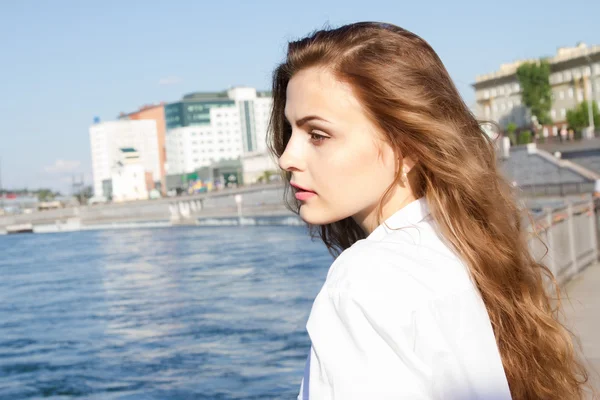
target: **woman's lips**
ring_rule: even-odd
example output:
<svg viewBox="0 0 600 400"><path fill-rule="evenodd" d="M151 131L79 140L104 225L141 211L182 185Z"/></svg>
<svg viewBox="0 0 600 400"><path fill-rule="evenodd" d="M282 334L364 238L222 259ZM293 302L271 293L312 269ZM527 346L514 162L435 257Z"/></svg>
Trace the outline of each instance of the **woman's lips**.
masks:
<svg viewBox="0 0 600 400"><path fill-rule="evenodd" d="M296 191L295 195L296 199L300 201L304 201L316 196L316 193L312 191L302 187L292 182L291 181L291 186L294 187L295 191Z"/></svg>
<svg viewBox="0 0 600 400"><path fill-rule="evenodd" d="M317 193L305 191L299 191L295 193L295 195L296 199L300 201L305 201L317 195L315 194Z"/></svg>

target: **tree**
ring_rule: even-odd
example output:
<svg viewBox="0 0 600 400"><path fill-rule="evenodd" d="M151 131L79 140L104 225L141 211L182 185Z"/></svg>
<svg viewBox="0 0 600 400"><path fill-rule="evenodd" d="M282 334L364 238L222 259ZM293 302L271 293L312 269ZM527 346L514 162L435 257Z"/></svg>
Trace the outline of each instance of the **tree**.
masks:
<svg viewBox="0 0 600 400"><path fill-rule="evenodd" d="M528 130L520 132L518 139L518 144L521 145L531 143L532 137L531 132Z"/></svg>
<svg viewBox="0 0 600 400"><path fill-rule="evenodd" d="M276 174L274 171L268 170L264 170L263 173L257 180L258 183L268 183L271 181L271 177Z"/></svg>
<svg viewBox="0 0 600 400"><path fill-rule="evenodd" d="M516 144L516 138L515 133L517 129L517 125L513 122L510 122L507 126L506 131L507 129L508 136L510 140L513 145Z"/></svg>
<svg viewBox="0 0 600 400"><path fill-rule="evenodd" d="M522 90L522 101L529 109L532 115L535 116L540 124L548 124L552 122L549 114L552 107L552 95L551 86L549 81L550 73L550 65L545 59L536 63L525 63L518 67L516 75Z"/></svg>
<svg viewBox="0 0 600 400"><path fill-rule="evenodd" d="M37 193L38 200L41 202L53 200L55 196L53 191L49 189L40 189Z"/></svg>
<svg viewBox="0 0 600 400"><path fill-rule="evenodd" d="M588 105L587 101L583 101L583 102L573 109L567 111L567 121L569 128L579 131L583 128L588 127L589 121ZM600 127L600 113L597 102L593 100L592 105L592 113L595 127Z"/></svg>
<svg viewBox="0 0 600 400"><path fill-rule="evenodd" d="M86 204L89 199L93 197L93 188L90 186L84 186L76 193L73 195L76 197L80 204Z"/></svg>

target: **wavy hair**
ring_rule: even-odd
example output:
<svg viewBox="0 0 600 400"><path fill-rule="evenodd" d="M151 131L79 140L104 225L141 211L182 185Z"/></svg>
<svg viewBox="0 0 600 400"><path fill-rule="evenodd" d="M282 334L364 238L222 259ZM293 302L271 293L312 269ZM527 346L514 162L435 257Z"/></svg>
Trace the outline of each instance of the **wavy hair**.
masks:
<svg viewBox="0 0 600 400"><path fill-rule="evenodd" d="M569 332L558 320L558 307L554 307L544 282L544 276L550 277L558 294L558 287L548 268L534 259L527 246L527 228L521 223L522 214L512 188L497 168L495 146L464 102L440 59L427 42L409 31L390 24L361 22L334 29L318 31L303 39L289 43L286 61L276 68L273 77L273 108L268 139L269 148L277 158L282 155L291 136L291 127L284 117L287 85L294 73L312 67L325 67L341 81L350 84L364 111L383 134L398 156L411 155L417 162L408 175L415 197L425 197L435 221L443 236L466 263L487 308L513 399L580 399L583 395L583 386L588 380L586 370L577 359ZM321 226L310 226L312 237L320 237L334 256L364 237L366 233L349 217L343 220ZM285 172L287 206L298 214L300 204L288 196L291 173ZM377 215L381 224L381 206L391 194L393 184L382 196ZM401 180L399 173L394 184Z"/></svg>

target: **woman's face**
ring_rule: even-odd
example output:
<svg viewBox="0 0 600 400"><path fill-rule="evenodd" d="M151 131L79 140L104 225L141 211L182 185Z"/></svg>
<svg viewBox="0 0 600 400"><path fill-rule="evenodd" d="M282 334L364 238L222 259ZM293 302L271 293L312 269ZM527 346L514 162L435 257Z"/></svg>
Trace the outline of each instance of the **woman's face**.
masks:
<svg viewBox="0 0 600 400"><path fill-rule="evenodd" d="M368 233L376 227L377 207L384 192L393 182L398 168L393 150L383 139L383 135L367 117L349 85L338 80L328 70L321 68L309 68L294 75L287 86L285 115L292 128L292 135L279 161L281 168L291 173L291 184L307 190L294 189L296 197L301 202L300 215L303 220L313 225L323 225L351 217ZM390 214L404 205L397 203ZM397 188L402 192L405 188Z"/></svg>

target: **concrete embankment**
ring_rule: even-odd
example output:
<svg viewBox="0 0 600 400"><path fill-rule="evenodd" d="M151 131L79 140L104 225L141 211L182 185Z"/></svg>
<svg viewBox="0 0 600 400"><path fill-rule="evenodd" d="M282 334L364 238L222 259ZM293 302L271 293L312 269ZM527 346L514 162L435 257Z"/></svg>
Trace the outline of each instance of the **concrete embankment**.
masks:
<svg viewBox="0 0 600 400"><path fill-rule="evenodd" d="M152 227L186 225L297 225L302 224L298 217L289 211L283 204L283 188L279 185L266 185L218 192L172 198L124 203L74 207L35 212L25 214L0 216L0 233L13 233L26 227L36 233L60 232L96 229L107 229L141 227Z"/></svg>

